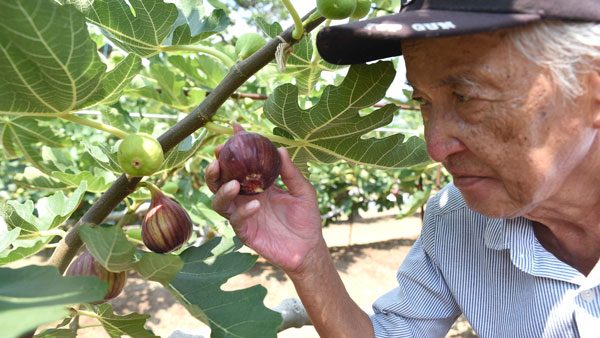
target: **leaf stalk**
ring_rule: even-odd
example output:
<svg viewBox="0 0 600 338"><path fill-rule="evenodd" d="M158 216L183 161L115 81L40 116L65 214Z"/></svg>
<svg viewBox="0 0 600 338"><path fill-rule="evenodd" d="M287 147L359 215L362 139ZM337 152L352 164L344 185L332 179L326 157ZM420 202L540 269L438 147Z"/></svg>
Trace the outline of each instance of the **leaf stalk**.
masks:
<svg viewBox="0 0 600 338"><path fill-rule="evenodd" d="M81 117L74 114L65 114L63 115L59 115L60 118L83 125L96 129L109 133L121 139L126 138L129 134L122 130L106 124Z"/></svg>
<svg viewBox="0 0 600 338"><path fill-rule="evenodd" d="M290 14L294 22L295 27L292 33L292 39L297 40L301 39L302 35L304 32L304 28L302 20L290 0L283 0L283 2L285 6ZM313 15L318 12L314 11ZM309 15L309 19L311 18Z"/></svg>
<svg viewBox="0 0 600 338"><path fill-rule="evenodd" d="M294 146L299 147L303 145L303 143L287 138L275 135L259 132L255 133L263 136L272 141L289 146ZM218 134L229 135L234 135L234 130L232 128L221 126L212 122L207 122L204 127L208 130Z"/></svg>

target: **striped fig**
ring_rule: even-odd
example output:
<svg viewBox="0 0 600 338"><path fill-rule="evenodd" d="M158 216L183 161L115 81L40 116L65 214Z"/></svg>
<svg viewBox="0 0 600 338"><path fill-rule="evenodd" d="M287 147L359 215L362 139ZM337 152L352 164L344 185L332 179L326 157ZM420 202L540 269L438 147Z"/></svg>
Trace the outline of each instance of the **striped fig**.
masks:
<svg viewBox="0 0 600 338"><path fill-rule="evenodd" d="M242 127L238 124L234 124L234 136L227 141L219 154L218 160L220 169L221 180L225 183L231 180L237 180L240 184L240 194L245 195L254 195L262 192L272 185L279 175L281 167L281 162L279 154L274 144L267 138L258 134L244 131Z"/></svg>
<svg viewBox="0 0 600 338"><path fill-rule="evenodd" d="M119 272L110 272L94 259L87 249L81 254L81 255L72 262L66 272L66 276L73 276L77 275L86 276L94 276L100 280L106 282L109 287L107 292L104 297L104 301L117 297L125 287L127 279L127 274L125 271Z"/></svg>
<svg viewBox="0 0 600 338"><path fill-rule="evenodd" d="M148 184L147 186L151 193L151 202L150 207L143 221L142 228L142 239L145 245L151 250L158 253L168 253L179 249L191 236L193 229L192 221L186 211L175 201L167 197L155 186Z"/></svg>

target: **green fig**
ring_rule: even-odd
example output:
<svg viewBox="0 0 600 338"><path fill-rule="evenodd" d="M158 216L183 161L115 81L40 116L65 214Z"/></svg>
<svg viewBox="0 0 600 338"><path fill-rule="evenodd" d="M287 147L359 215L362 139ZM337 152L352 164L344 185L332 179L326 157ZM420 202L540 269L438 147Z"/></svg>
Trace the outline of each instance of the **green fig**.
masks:
<svg viewBox="0 0 600 338"><path fill-rule="evenodd" d="M357 0L357 4L355 9L350 18L355 19L359 19L363 18L368 15L371 9L371 0Z"/></svg>
<svg viewBox="0 0 600 338"><path fill-rule="evenodd" d="M156 172L161 166L164 160L164 154L161 145L155 138L148 134L144 133L135 133L129 135L123 140L118 149L118 160L123 170L128 174L135 177L148 176Z"/></svg>

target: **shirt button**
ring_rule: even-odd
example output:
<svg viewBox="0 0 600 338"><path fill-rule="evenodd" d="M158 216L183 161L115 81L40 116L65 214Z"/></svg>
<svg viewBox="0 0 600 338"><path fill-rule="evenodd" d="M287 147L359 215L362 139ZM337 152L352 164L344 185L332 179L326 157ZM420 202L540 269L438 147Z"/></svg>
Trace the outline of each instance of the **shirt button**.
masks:
<svg viewBox="0 0 600 338"><path fill-rule="evenodd" d="M581 293L581 298L586 302L592 302L595 298L595 294L593 290L586 290Z"/></svg>

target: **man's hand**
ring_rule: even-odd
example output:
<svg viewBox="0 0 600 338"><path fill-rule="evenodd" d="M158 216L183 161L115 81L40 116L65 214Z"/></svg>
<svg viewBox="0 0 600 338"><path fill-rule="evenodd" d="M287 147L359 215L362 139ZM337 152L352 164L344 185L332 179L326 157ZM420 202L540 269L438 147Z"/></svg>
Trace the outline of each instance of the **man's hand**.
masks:
<svg viewBox="0 0 600 338"><path fill-rule="evenodd" d="M216 194L213 200L213 209L224 217L228 218L240 240L270 262L278 266L288 273L297 274L301 273L306 264L305 260L315 252L317 247L325 245L322 236L322 227L316 194L313 187L293 164L285 148L278 149L281 158L282 166L280 176L289 190L284 190L273 185L260 194L249 196L238 195L240 186L238 181L220 182L219 161L214 161L206 168L205 179L210 189ZM223 146L218 146L215 151L217 158Z"/></svg>
<svg viewBox="0 0 600 338"><path fill-rule="evenodd" d="M280 147L279 152L282 164L280 175L288 190L272 186L260 194L251 196L239 195L240 186L238 181L221 182L218 161L214 161L206 169L205 178L209 187L215 194L213 201L213 209L223 216L228 218L240 240L270 262L278 266L286 272L291 279L316 329L321 337L369 338L374 335L370 319L349 296L334 265L322 235L322 226L315 190L294 165L285 149ZM217 158L223 146L218 146L215 151Z"/></svg>

